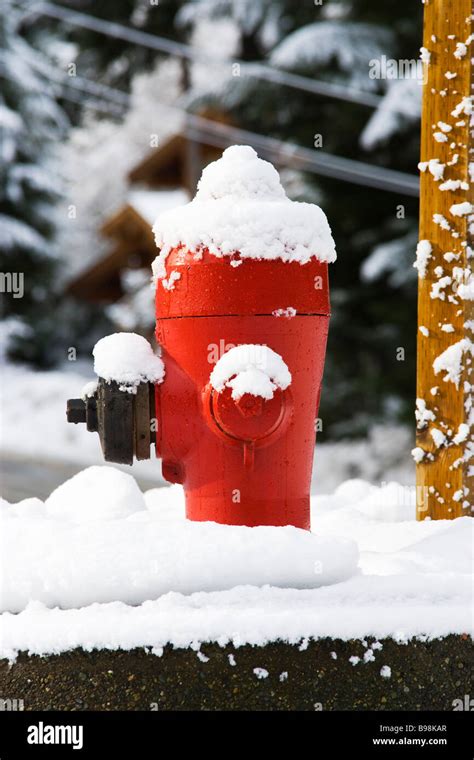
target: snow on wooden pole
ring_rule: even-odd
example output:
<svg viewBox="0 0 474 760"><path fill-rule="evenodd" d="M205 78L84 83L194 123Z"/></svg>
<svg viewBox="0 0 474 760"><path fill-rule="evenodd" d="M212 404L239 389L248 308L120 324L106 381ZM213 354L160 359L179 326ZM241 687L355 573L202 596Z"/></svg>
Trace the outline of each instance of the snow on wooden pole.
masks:
<svg viewBox="0 0 474 760"><path fill-rule="evenodd" d="M420 234L416 265L419 273L417 379L417 445L413 452L417 467L417 518L448 519L471 514L474 503L474 478L470 474L474 459L474 410L472 406L474 339L474 300L473 255L471 251L473 195L469 172L469 159L472 154L471 125L472 101L471 97L473 0L427 0L424 15L424 39L421 51L424 64L423 104L421 134L421 159Z"/></svg>

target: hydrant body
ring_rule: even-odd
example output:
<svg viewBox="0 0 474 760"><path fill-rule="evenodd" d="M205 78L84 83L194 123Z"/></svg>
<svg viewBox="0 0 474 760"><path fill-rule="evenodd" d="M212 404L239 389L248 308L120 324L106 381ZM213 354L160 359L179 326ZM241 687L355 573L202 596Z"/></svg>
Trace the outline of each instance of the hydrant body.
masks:
<svg viewBox="0 0 474 760"><path fill-rule="evenodd" d="M250 526L265 525L310 528L310 486L330 310L327 263L336 259L334 242L325 214L315 205L289 201L274 167L247 146L233 146L204 170L195 199L185 206L162 213L153 228L160 253L152 266L156 285L156 337L163 353L160 359L141 335L119 333L102 339L94 348L95 370L100 382L84 399L69 400L67 414L70 422L86 422L88 430L97 430L106 461L127 463L148 457L154 442L166 481L183 484L188 519Z"/></svg>
<svg viewBox="0 0 474 760"><path fill-rule="evenodd" d="M157 336L166 370L164 382L156 387L157 453L162 459L163 476L169 481L183 483L186 499L186 514L189 519L241 525L291 525L307 529L311 526L309 497L316 429L329 319L329 298L327 264L312 259L304 264L279 260L262 261L238 259L219 258L205 251L197 259L192 252L179 248L170 252L166 260L167 282L174 271L175 288L167 289L158 282L156 296ZM210 373L217 359L232 347L242 344L266 345L282 356L292 375L291 388L276 391L271 400L241 399L240 405L233 401L229 387L219 394L209 386Z"/></svg>

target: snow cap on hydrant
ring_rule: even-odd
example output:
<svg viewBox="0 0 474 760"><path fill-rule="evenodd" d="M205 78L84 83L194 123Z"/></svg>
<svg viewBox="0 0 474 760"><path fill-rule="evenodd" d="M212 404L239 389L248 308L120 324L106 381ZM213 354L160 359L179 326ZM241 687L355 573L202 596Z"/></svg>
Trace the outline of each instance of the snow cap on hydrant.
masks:
<svg viewBox="0 0 474 760"><path fill-rule="evenodd" d="M241 258L293 261L303 264L312 258L331 263L336 257L334 241L324 212L317 205L290 201L286 196L277 171L270 163L259 158L253 148L246 146L233 146L225 150L221 158L204 168L195 198L184 206L162 213L153 226L157 246L162 250L152 266L156 278L164 277L166 258L172 249L181 246L198 254L204 249L217 257L237 255Z"/></svg>
<svg viewBox="0 0 474 760"><path fill-rule="evenodd" d="M240 525L288 525L310 528L309 495L318 412L330 312L327 264L336 258L335 246L324 211L312 204L293 202L286 197L276 169L247 146L234 146L225 150L221 158L204 169L195 198L189 204L160 214L153 228L160 252L153 265L156 288L156 337L161 349L161 366L134 340L134 354L145 356L147 367L158 373L156 378L133 367L132 382L124 382L122 361L112 371L108 361L110 341L96 350L96 368L100 371L105 348L107 377L102 377L94 397L86 396L87 413L71 407L71 421L87 421L88 429L98 429L108 461L127 461L148 456L153 442L166 480L184 485L188 519ZM119 459L121 437L130 427L132 440L125 458ZM122 410L120 424L112 424L113 409ZM123 338L114 342L127 352Z"/></svg>

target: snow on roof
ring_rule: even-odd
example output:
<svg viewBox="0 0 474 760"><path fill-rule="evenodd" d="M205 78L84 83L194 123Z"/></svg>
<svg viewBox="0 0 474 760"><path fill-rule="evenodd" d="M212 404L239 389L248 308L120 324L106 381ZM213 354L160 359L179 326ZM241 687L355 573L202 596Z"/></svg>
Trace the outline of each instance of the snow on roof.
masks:
<svg viewBox="0 0 474 760"><path fill-rule="evenodd" d="M239 252L242 258L275 259L305 263L313 257L321 261L330 262L336 259L335 245L325 213L315 204L292 202L287 198L276 170L270 163L260 159L252 147L236 145L226 149L220 159L208 165L203 171L195 198L186 205L160 214L153 228L157 245L162 251L152 266L156 277L165 277L164 263L168 254L172 249L181 245L193 252L206 248L214 255L220 257Z"/></svg>
<svg viewBox="0 0 474 760"><path fill-rule="evenodd" d="M127 197L127 203L139 213L145 221L152 225L158 215L167 210L187 203L189 199L189 193L185 190L180 188L172 190L147 190L143 189L130 191Z"/></svg>

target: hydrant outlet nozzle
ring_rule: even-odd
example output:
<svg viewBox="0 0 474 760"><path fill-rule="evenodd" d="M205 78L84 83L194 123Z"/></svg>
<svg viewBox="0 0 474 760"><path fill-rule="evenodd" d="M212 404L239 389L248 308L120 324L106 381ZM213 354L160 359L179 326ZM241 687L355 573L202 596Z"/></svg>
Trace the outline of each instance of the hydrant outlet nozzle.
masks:
<svg viewBox="0 0 474 760"><path fill-rule="evenodd" d="M155 386L151 383L141 383L133 394L123 391L116 382L106 382L103 378L99 378L97 391L85 400L79 399L68 399L66 413L69 424L85 423L88 431L98 432L105 461L124 464L132 464L134 458L139 459L150 459L150 449L156 438L153 422L155 418Z"/></svg>

